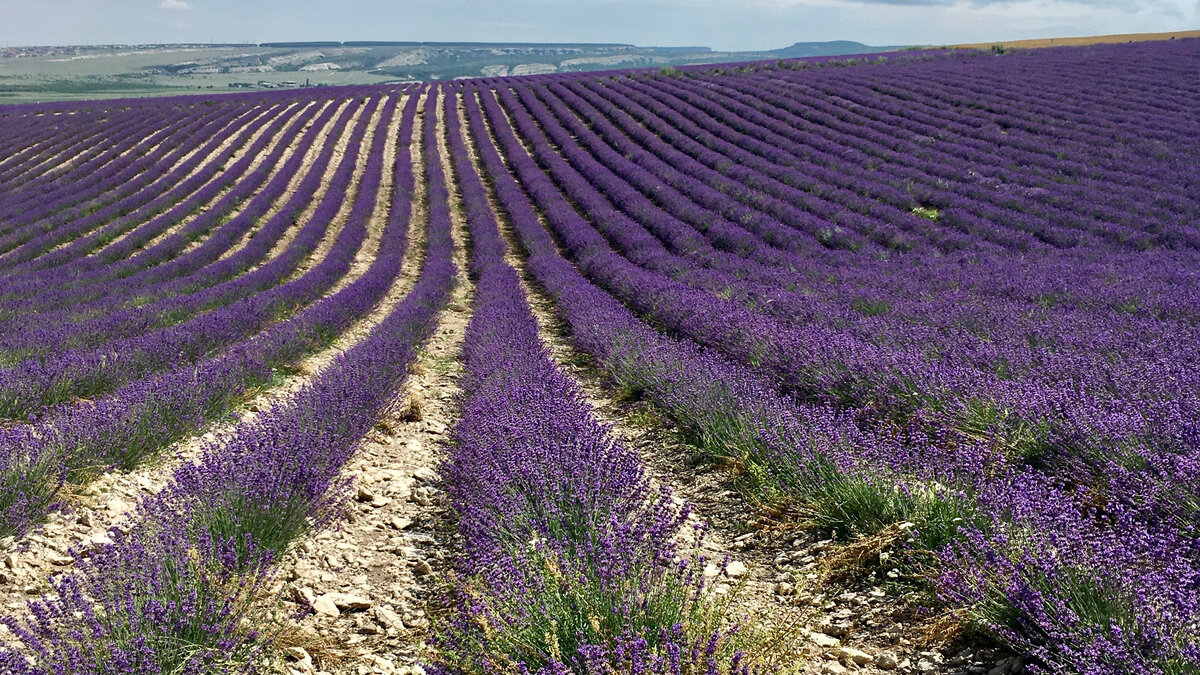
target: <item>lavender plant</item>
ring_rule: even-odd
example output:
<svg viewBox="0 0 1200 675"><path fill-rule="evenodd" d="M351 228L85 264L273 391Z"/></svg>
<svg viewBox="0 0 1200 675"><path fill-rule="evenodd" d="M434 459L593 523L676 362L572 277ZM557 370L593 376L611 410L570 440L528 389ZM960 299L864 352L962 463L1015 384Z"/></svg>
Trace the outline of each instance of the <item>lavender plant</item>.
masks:
<svg viewBox="0 0 1200 675"><path fill-rule="evenodd" d="M613 440L591 414L577 387L551 362L515 271L504 261L505 246L481 182L467 154L458 123L457 96L450 95L444 107L450 149L472 239L471 271L477 282L475 308L464 346L463 410L443 474L466 552L459 565L465 579L452 590L455 613L446 623L438 646L437 673L485 673L498 668L522 672L745 673L759 670L762 661L737 650L705 594L700 560L687 547L687 508L675 507L669 491L652 487L635 454Z"/></svg>

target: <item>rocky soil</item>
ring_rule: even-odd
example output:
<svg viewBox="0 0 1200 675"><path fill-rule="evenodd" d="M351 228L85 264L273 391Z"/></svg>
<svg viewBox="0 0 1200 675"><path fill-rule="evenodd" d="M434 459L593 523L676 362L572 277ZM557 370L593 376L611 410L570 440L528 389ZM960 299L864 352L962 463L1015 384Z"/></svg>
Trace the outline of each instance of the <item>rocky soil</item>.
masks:
<svg viewBox="0 0 1200 675"><path fill-rule="evenodd" d="M360 675L421 672L420 664L428 653L429 614L454 551L453 536L436 471L448 433L456 415L461 351L469 318L473 284L463 274L437 328L413 368L393 414L388 415L366 439L345 473L354 480L353 501L343 526L302 543L282 568L284 615L308 614L287 622L284 667L293 675L312 673L356 673ZM452 209L457 265L466 270L466 235L459 209Z"/></svg>

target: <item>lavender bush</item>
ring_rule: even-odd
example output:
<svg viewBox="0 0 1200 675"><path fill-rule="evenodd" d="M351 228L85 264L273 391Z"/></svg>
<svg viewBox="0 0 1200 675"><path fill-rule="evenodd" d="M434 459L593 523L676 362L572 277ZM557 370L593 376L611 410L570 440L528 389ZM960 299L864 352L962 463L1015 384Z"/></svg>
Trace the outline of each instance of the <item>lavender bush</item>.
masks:
<svg viewBox="0 0 1200 675"><path fill-rule="evenodd" d="M516 273L504 260L505 246L481 182L472 165L460 133L455 90L450 88L444 109L450 147L472 239L471 273L477 282L475 312L466 332L463 415L455 428L444 478L465 547L459 567L465 579L452 593L456 611L439 642L438 673L486 673L498 668L523 672L750 673L762 662L738 650L710 605L699 570L704 561L688 550L687 508L675 507L669 491L652 487L635 453L613 441L577 388L550 360Z"/></svg>

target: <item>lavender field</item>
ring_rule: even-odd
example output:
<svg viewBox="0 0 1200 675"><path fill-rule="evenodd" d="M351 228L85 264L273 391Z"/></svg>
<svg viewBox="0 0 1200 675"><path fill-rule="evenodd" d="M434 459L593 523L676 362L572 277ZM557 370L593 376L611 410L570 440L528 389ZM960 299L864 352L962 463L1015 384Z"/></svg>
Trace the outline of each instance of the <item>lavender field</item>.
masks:
<svg viewBox="0 0 1200 675"><path fill-rule="evenodd" d="M1200 43L1184 40L1035 50L933 50L834 58L188 97L0 106L0 672L25 674L144 673L576 674L953 673L1200 674Z"/></svg>

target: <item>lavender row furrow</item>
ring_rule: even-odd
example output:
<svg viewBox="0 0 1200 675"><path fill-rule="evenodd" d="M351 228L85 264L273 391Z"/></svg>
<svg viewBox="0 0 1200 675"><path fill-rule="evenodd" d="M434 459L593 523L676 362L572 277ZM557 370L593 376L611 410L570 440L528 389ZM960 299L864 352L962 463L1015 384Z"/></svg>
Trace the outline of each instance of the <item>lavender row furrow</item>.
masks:
<svg viewBox="0 0 1200 675"><path fill-rule="evenodd" d="M56 215L58 220L80 213L90 213L120 197L127 208L140 203L136 188L152 179L156 181L153 185L161 185L163 173L175 163L168 157L157 164L153 172L140 176L135 172L131 173L128 166L122 166L131 162L144 164L149 158L132 155L119 162L109 163L113 167L122 168L119 172L107 165L102 171L78 180L68 181L69 176L60 177L62 181L74 188L63 199L68 204L82 200L87 206L68 209ZM229 106L211 106L212 110L194 114L198 118L202 119L216 114L254 116L260 113L261 109L294 103L291 96L276 100L254 101L255 105ZM157 155L183 139L176 137L158 145ZM104 196L103 200L88 202L95 195L90 191L80 191L86 186L93 186ZM43 207L43 211L64 210L62 202ZM22 195L21 204L26 205L30 199L28 195ZM193 149L184 144L183 151ZM140 200L145 202L146 196L142 195ZM191 103L187 108L198 107ZM114 174L125 177L120 180ZM182 156L181 152L172 156ZM165 104L163 108L171 108Z"/></svg>
<svg viewBox="0 0 1200 675"><path fill-rule="evenodd" d="M53 500L65 481L84 482L94 473L112 467L130 469L184 437L221 418L253 388L266 385L277 372L305 354L326 346L356 320L370 311L397 278L407 246L411 200L412 170L407 152L397 152L393 195L379 195L379 199L389 199L389 211L378 254L368 270L349 285L215 357L167 371L130 383L91 405L67 407L31 426L11 427L0 438L0 532L21 535L55 504ZM402 132L411 133L416 106L415 97L405 105Z"/></svg>
<svg viewBox="0 0 1200 675"><path fill-rule="evenodd" d="M22 196L39 195L49 200L48 194L61 189L75 173L84 175L91 170L102 167L111 160L120 161L119 156L137 147L154 134L128 133L132 131L155 129L155 122L162 123L170 119L184 119L164 107L150 110L139 110L140 115L120 116L119 121L107 125L96 133L88 136L86 127L76 136L64 138L62 143L48 149L32 159L25 167L14 167L10 176L9 190L21 190ZM64 168L56 160L67 158L70 164ZM3 204L6 210L16 205L6 199ZM111 121L110 117L100 120L101 124Z"/></svg>
<svg viewBox="0 0 1200 675"><path fill-rule="evenodd" d="M10 148L28 143L25 149L6 156L0 172L0 195L15 191L39 167L48 170L58 166L52 161L56 156L72 160L78 159L80 155L72 155L69 150L72 145L102 139L105 129L101 126L105 120L101 115L84 115L65 120L56 120L54 129L59 133L50 133L46 122L37 116L29 116L18 122L9 121L6 125L6 138L10 139Z"/></svg>
<svg viewBox="0 0 1200 675"><path fill-rule="evenodd" d="M601 293L573 303L571 283L552 283L544 269L538 278L552 292L573 330L575 341L596 357L622 386L638 388L691 431L697 444L719 454L750 447L774 483L811 503L819 521L843 531L871 532L903 520L916 521L921 544L938 552L937 587L945 600L968 609L989 629L1048 669L1075 672L1166 672L1198 662L1195 645L1200 592L1200 566L1195 529L1195 487L1186 479L1197 472L1194 414L1167 412L1152 433L1173 424L1169 442L1100 442L1089 472L1105 478L1079 491L1080 475L1020 466L987 445L978 446L968 437L875 435L853 415L807 413L799 427L776 418L762 428L745 421L755 406L774 401L785 411L798 409L759 382L751 395L707 385L723 379L694 363L665 366L620 350L639 351L630 337L607 332L619 321L592 308L624 309ZM655 303L635 280L645 272L614 256L608 246L526 157L524 146L504 139L508 122L487 91L480 93L510 163L493 158L488 175L500 184L512 169L583 273L621 291L622 300L714 327L699 295L668 296ZM975 285L987 285L987 275L999 275L1016 302L1037 302L1036 288L1059 274L1091 274L1089 255L1108 254L1098 250L1044 271L1027 290L1008 282L1000 265L954 274ZM1122 414L1149 416L1187 368L1188 352L1178 346L1158 359L1175 364L1172 378L1147 377L1143 398L1121 399ZM1193 279L1177 267L1192 256L1117 254L1119 272L1135 283L1157 277ZM1128 331L1125 308L1113 313L1110 290L1090 280L1079 297L1066 296L1077 309L1096 314L1094 329L1103 339L1107 324ZM554 249L528 205L509 212L531 252L530 269L538 273L537 248ZM663 244L623 231L636 225L614 220L604 233L627 244L623 251L639 260L650 260ZM1045 608L1086 601L1096 593L1109 593L1108 613L1091 616ZM869 491L883 513L854 513L849 506ZM610 218L601 202L578 203L592 220ZM1144 323L1150 339L1159 341L1171 326ZM910 255L936 273L935 260L917 251ZM558 263L559 273L578 282L584 277ZM756 382L735 366L725 377ZM513 120L527 141L535 127ZM514 99L505 87L499 94L511 113ZM515 203L525 195L514 185L507 196ZM1102 490L1106 501L1097 504L1088 491ZM687 398L671 400L675 388L689 391ZM580 186L560 185L568 194L582 194ZM1194 287L1184 286L1176 297L1194 296ZM1051 645L1040 639L1045 631L1057 636ZM687 329L687 321L671 322L676 330ZM1174 293L1164 285L1153 293ZM1122 589L1146 589L1135 596ZM997 297L990 289L977 297Z"/></svg>
<svg viewBox="0 0 1200 675"><path fill-rule="evenodd" d="M227 294L215 299L200 299L194 294L170 293L170 289L161 286L133 287L137 294L137 306L129 307L121 301L120 284L111 282L104 285L100 301L87 304L76 301L59 311L49 311L45 295L39 294L39 309L31 316L28 309L12 311L15 317L20 317L21 327L0 337L0 348L10 362L35 356L43 358L49 353L86 347L95 348L107 341L147 331L164 322L180 322L194 312L232 302L237 294ZM240 209L267 178L266 174L286 148L286 144L278 143L261 168L249 176L242 175L252 159L270 141L270 135L264 135L243 160L229 170L228 181L241 178L233 185L215 183L199 191L164 218L164 226L218 197L221 192L228 191L198 218L172 242L178 250L207 231L212 237L227 240L238 225L233 220L254 219L267 205L266 199L253 202ZM96 264L88 267L110 271L115 267L106 253L95 257ZM280 119L273 132L290 120L289 131L296 131L309 117L302 115L293 120ZM214 233L211 229L222 221L228 221L220 228L230 228L228 232ZM154 260L152 256L138 256L139 268ZM120 250L110 254L121 260ZM155 255L167 253L161 246Z"/></svg>
<svg viewBox="0 0 1200 675"><path fill-rule="evenodd" d="M351 262L366 238L367 222L381 175L382 146L386 133L379 130L372 148L360 148L370 119L380 102L378 96L367 103L349 148L327 194L286 254L238 281L244 283L278 282L305 258L334 222L362 151L379 150L367 158L367 165L349 217L327 255L301 276L277 287L168 328L105 344L101 349L69 351L49 359L30 359L0 372L0 415L19 420L46 407L63 405L75 398L93 398L138 377L198 360L249 337L275 320L289 315L318 298L349 270ZM388 110L395 107L395 98L389 98Z"/></svg>
<svg viewBox="0 0 1200 675"><path fill-rule="evenodd" d="M967 369L950 377L937 378L925 354L918 353L912 365L898 366L906 349L901 345L887 345L893 353L886 360L870 353L878 348L879 339L874 340L875 345L845 341L845 335L815 333L794 342L782 337L788 330L763 329L761 334L775 334L781 352L794 359L803 352L788 345L807 344L834 352L832 357L819 357L817 369L837 368L839 362L849 365L859 379L868 380L899 369L904 379L932 392L946 389L957 390L954 399L973 391L977 395L985 395L997 386L984 384L991 376L991 363L1002 362L1011 371L1006 378L1033 377L1040 381L1039 387L1059 387L1074 380L1080 389L1109 398L1119 398L1136 402L1149 372L1160 370L1155 364L1127 358L1117 370L1104 358L1093 357L1096 348L1110 349L1091 340L1081 352L1063 354L1062 348L1036 362L1021 364L1022 351L1012 347L1029 347L1025 344L1010 345L1010 350L996 350L982 344L974 354L960 340L941 346L955 353L956 359L944 366ZM635 208L637 197L621 190L621 179L603 172L583 159L564 134L554 136L561 151L571 156L586 178L605 192L614 206L618 205L660 238L676 253L688 253L690 261L704 260L711 265L712 254L702 254L703 250L678 222L673 235L668 225L675 212L663 213L653 211L648 204ZM710 274L697 278L695 274L657 262L657 268L693 285L701 285L713 293L723 292L745 297L756 306L767 305L766 313L786 319L796 309L786 294L771 292L771 286L782 281L753 268L716 264L734 276L714 276ZM1197 383L1183 371L1175 370L1158 382L1168 382L1167 387L1154 386L1152 396L1173 398L1180 402L1196 398ZM1164 348L1173 347L1169 353L1185 357L1195 340L1186 326L1179 326L1165 331L1177 339L1174 345L1160 343L1148 356L1159 362ZM620 243L623 250L646 256L646 241L627 240ZM826 320L837 316L836 307L804 307L810 313ZM637 170L628 166L608 166L625 180L638 178ZM668 190L661 184L643 187L644 193L668 200ZM606 231L619 232L620 237L628 237L636 227L626 222ZM585 207L594 220L607 208L590 201ZM588 141L587 131L577 125L571 132L586 146ZM1026 389L1010 399L1045 398ZM541 125L546 128L548 119L541 110L533 110ZM938 344L937 335L909 337L926 338L925 345ZM745 329L748 323L740 320L735 324ZM609 155L610 164L620 160ZM1079 373L1090 375L1090 379L1080 378ZM580 190L568 190L575 197ZM742 239L740 246L750 245ZM1126 346L1118 341L1114 347ZM887 397L886 389L879 398ZM741 280L746 275L751 282Z"/></svg>
<svg viewBox="0 0 1200 675"><path fill-rule="evenodd" d="M515 271L504 259L506 249L480 179L470 161L459 128L456 94L444 104L447 134L472 242L471 274L476 280L475 304L464 347L463 405L443 475L464 547L459 567L468 578L456 596L458 613L439 637L438 673L477 672L498 659L528 672L581 672L605 668L624 671L640 661L638 673L679 672L669 656L698 645L720 643L722 635L703 634L692 625L705 608L698 596L704 583L691 567L704 564L684 549L687 509L674 506L669 491L654 488L635 453L612 439L574 383L552 363ZM722 652L695 658L694 667L726 668L741 661L753 673L746 654Z"/></svg>
<svg viewBox="0 0 1200 675"><path fill-rule="evenodd" d="M258 195L230 221L222 225L223 211L214 209L201 215L184 228L131 258L95 270L82 278L77 286L56 290L46 290L26 300L0 305L0 319L10 323L19 314L40 313L60 306L68 318L76 308L87 314L87 302L103 311L120 306L124 300L141 292L152 298L204 287L244 271L268 254L276 241L291 226L315 193L334 149L336 138L342 134L357 105L347 105L333 125L333 133L301 183L302 190L288 196L285 206L257 231L237 253L217 262L220 257L256 226L258 220L283 193L292 177L302 169L305 153L315 140L318 131L332 119L338 107L330 105L302 140L301 147ZM192 252L176 256L188 243L212 231ZM225 197L230 200L245 194L245 188L238 188Z"/></svg>
<svg viewBox="0 0 1200 675"><path fill-rule="evenodd" d="M135 208L153 199L156 192L148 187L161 184L161 175L190 149L184 141L192 136L214 131L212 127L205 129L203 117L187 127L186 132L170 133L170 129L159 132L168 138L158 148L168 153L164 156L158 152L138 157L116 172L99 171L94 181L103 197L73 208L59 208L60 202L46 208L52 212L47 218L40 218L0 239L0 264L10 268L43 253L55 245L68 241L108 222L131 208ZM65 199L73 203L79 202L77 195L88 192L76 192L73 188ZM209 123L217 128L224 125L220 119ZM71 187L85 188L76 181ZM174 148L162 148L166 144Z"/></svg>
<svg viewBox="0 0 1200 675"><path fill-rule="evenodd" d="M166 178L171 187L169 191L153 201L127 214L120 216L102 227L10 268L9 274L25 284L36 283L48 277L57 277L91 261L90 254L123 236L135 248L155 233L142 226L152 222L170 222L168 214L176 212L179 203L195 202L195 195L219 174L224 181L231 183L240 178L248 159L225 169L229 155L211 156L220 145L229 142L228 154L249 149L244 144L256 133L263 133L263 137L278 131L286 119L284 107L276 107L237 129L228 128L197 149L190 160L179 164ZM252 147L259 149L264 145L261 140ZM106 261L111 260L111 253L105 253ZM137 235L130 232L137 228Z"/></svg>
<svg viewBox="0 0 1200 675"><path fill-rule="evenodd" d="M44 233L58 224L133 195L134 189L114 189L148 182L154 176L141 176L140 171L165 158L181 157L188 150L182 142L186 136L176 136L176 140L171 140L171 134L187 127L193 132L196 126L226 117L234 117L246 111L216 109L194 117L172 117L160 110L158 115L131 119L119 127L118 138L111 151L82 164L77 169L84 175L72 181L73 175L55 176L41 189L23 190L9 199L11 206L6 215L6 233L1 241L6 255L15 246L26 242L38 233Z"/></svg>
<svg viewBox="0 0 1200 675"><path fill-rule="evenodd" d="M345 484L339 473L363 436L392 402L419 345L433 328L455 278L445 185L430 205L430 233L425 265L414 289L364 341L338 358L333 366L283 404L239 428L233 439L181 469L165 492L144 502L130 532L80 563L81 570L59 583L59 601L36 603L27 623L10 619L5 622L35 658L32 665L15 650L0 651L0 663L19 673L117 673L148 666L207 672L245 672L253 668L262 651L255 632L241 621L262 593L272 563L303 534L331 523L339 514ZM102 615L105 627L97 637L106 658L79 657L70 640L76 625ZM434 108L427 104L425 138L430 176L441 170L432 131ZM192 598L161 613L156 609L187 588ZM185 637L193 647L184 653L174 646Z"/></svg>
<svg viewBox="0 0 1200 675"><path fill-rule="evenodd" d="M3 106L0 122L0 360L0 533L23 541L68 486L138 464L218 419L341 335L353 344L291 395L178 471L173 482L109 535L115 544L74 550L75 569L7 626L0 669L17 673L246 672L265 665L274 564L304 535L335 523L347 494L343 467L378 414L387 409L454 282L451 212L462 205L475 311L466 331L462 406L440 471L461 546L426 669L439 675L704 672L735 675L797 665L744 638L705 592L707 535L686 525L687 508L648 478L633 450L614 439L545 348L526 293L548 300L572 343L621 398L638 399L777 518L841 542L823 554L833 564L863 547L889 555L857 557L854 573L897 578L895 591L1016 651L1032 673L1183 675L1200 665L1200 176L1200 40L1032 50L915 50L888 54L482 79L425 86L328 88L140 101ZM419 180L428 191L428 248L420 278L407 298L407 219ZM392 195L382 195L384 142L400 124ZM413 167L407 143L421 142L425 168Z"/></svg>
<svg viewBox="0 0 1200 675"><path fill-rule="evenodd" d="M975 142L969 130L947 123L947 111L940 110L923 125L916 122L921 116L912 112L912 106L899 107L875 126L858 119L861 112L891 111L873 98L861 101L866 104L841 108L823 102L832 95L822 90L786 91L773 97L765 87L749 87L729 93L723 85L719 91L784 123L770 128L828 149L831 158L851 147L875 158L862 167L899 186L926 185L919 193L924 204L962 206L960 195L1004 208L1016 208L1035 216L1095 232L1117 242L1131 228L1137 228L1138 217L1165 218L1174 210L1188 210L1188 204L1177 202L1171 210L1146 201L1146 189L1154 189L1158 201L1174 186L1165 180L1151 181L1151 188L1134 184L1143 176L1141 170L1095 180L1095 168L1067 162L1058 156L1070 152L1068 144L1055 143L1057 155L1039 157L1027 152L1014 155L1010 132L998 130ZM810 120L813 108L821 108L821 133L795 133L797 126ZM1005 167L1021 166L1022 184L1012 184L993 177ZM1112 187L1107 191L1087 190L1098 182ZM953 141L952 145L940 142L919 142L928 138ZM842 118L850 118L844 132L838 133ZM1102 206L1106 201L1120 206L1116 209ZM780 114L800 109L800 116ZM855 96L843 89L841 98ZM1159 162L1143 162L1142 166L1154 166ZM1130 204L1138 206L1138 212L1131 212ZM1092 206L1081 209L1081 202Z"/></svg>

